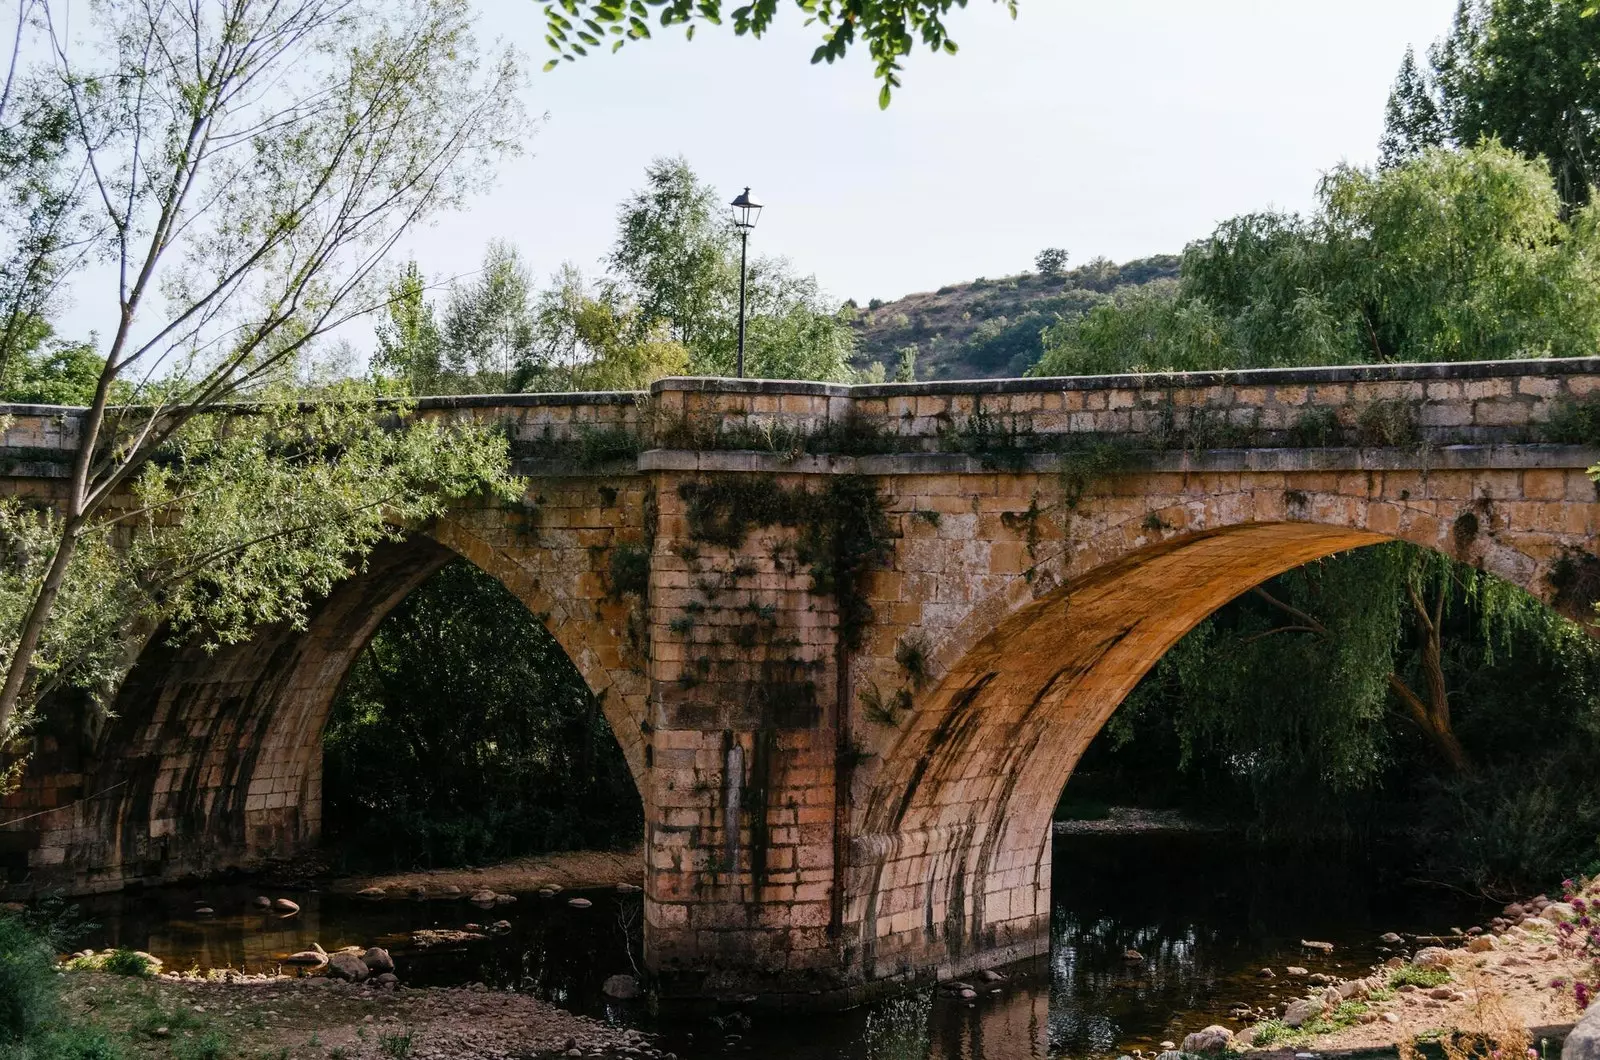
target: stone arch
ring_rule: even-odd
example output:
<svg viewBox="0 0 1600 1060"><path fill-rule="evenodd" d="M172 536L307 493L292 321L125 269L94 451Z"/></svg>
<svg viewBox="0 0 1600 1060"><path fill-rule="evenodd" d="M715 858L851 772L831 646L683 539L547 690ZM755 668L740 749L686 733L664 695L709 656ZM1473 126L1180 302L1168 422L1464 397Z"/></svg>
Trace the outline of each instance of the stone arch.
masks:
<svg viewBox="0 0 1600 1060"><path fill-rule="evenodd" d="M1556 473L1555 490L1578 490L1566 503L1529 501L1522 471L1474 474L1459 493L1435 501L1399 488L1388 491L1370 475L1341 485L1340 476L1322 476L1322 488L1286 489L1282 475L1260 483L1235 474L1227 484L1212 476L1133 476L1107 490L1034 566L977 599L929 645L931 682L858 791L844 914L848 947L868 980L928 966L955 973L1040 953L1048 948L1051 813L1077 760L1132 687L1177 640L1229 600L1279 573L1337 552L1394 539L1445 552L1508 580L1570 614L1582 608L1555 590L1551 571L1576 549L1590 555L1597 514L1593 489L1578 471Z"/></svg>
<svg viewBox="0 0 1600 1060"><path fill-rule="evenodd" d="M321 838L321 736L334 698L352 664L394 606L455 556L462 556L501 582L546 625L598 698L638 784L644 768L638 720L643 715L646 680L621 661L622 605L595 598L589 573L541 561L537 547L496 548L481 526L483 514L459 512L373 550L362 568L315 605L302 631L281 625L260 630L249 641L212 650L152 638L117 694L108 720L88 739L47 739L25 773L17 804L30 819L0 834L0 864L9 869L8 893L113 890L128 883L222 870L307 849Z"/></svg>

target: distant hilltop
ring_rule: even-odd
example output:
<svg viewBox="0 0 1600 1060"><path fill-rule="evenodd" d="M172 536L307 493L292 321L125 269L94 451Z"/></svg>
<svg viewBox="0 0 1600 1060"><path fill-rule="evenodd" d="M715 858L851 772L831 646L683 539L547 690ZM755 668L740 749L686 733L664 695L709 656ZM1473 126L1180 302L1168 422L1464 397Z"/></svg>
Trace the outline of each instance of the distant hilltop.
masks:
<svg viewBox="0 0 1600 1060"><path fill-rule="evenodd" d="M1102 257L1052 275L1030 272L999 278L982 278L888 301L874 298L864 306L846 302L846 311L855 311L853 323L858 342L857 366L881 363L892 381L903 347L917 346L916 377L920 380L1022 376L1041 354L1040 331L1057 318L1080 314L1130 288L1178 277L1179 255L1156 255L1118 265Z"/></svg>

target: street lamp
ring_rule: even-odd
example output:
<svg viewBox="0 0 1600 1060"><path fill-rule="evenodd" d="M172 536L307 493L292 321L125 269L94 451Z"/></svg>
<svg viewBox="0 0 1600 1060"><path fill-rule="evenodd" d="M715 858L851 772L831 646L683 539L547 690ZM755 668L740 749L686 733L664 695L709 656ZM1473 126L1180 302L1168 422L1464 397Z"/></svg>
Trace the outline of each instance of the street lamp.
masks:
<svg viewBox="0 0 1600 1060"><path fill-rule="evenodd" d="M737 377L743 378L746 328L746 279L747 275L746 260L749 233L755 226L764 205L749 194L751 190L747 187L731 204L733 211L733 220L741 235L741 263L738 342L736 369Z"/></svg>

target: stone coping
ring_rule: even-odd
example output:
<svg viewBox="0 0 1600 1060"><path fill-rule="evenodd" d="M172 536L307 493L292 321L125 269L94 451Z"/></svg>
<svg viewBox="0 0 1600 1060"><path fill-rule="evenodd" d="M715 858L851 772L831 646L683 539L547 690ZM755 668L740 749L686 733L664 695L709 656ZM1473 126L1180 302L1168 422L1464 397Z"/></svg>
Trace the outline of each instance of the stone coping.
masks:
<svg viewBox="0 0 1600 1060"><path fill-rule="evenodd" d="M643 397L669 392L723 393L733 395L787 394L813 396L878 398L900 396L1012 394L1084 390L1198 388L1217 386L1299 385L1584 375L1600 375L1600 355L1596 357L1271 368L1191 372L1134 373L1096 376L1036 377L871 384L844 384L807 381L713 377L670 377L655 381L647 391L617 391L426 396L413 399L419 410L591 405L636 405ZM82 412L82 407L0 403L0 415L47 416Z"/></svg>
<svg viewBox="0 0 1600 1060"><path fill-rule="evenodd" d="M1130 451L1125 462L1105 477L1123 474L1181 472L1285 472L1411 470L1562 469L1586 468L1600 462L1600 447L1527 442L1520 444L1385 447L1267 448L1155 451ZM1001 463L962 453L928 452L855 456L824 454L797 457L753 451L679 450L656 449L642 453L637 462L639 471L718 472L817 475L859 474L868 476L934 474L1054 474L1062 469L1061 455L1052 453L1027 453Z"/></svg>
<svg viewBox="0 0 1600 1060"><path fill-rule="evenodd" d="M1244 386L1336 384L1359 382L1396 382L1600 374L1599 357L1271 368L1190 372L1133 373L1097 376L1036 377L849 385L802 381L683 377L665 378L651 385L651 394L680 391L737 394L797 394L811 396L875 398L902 396L1011 394L1082 390L1196 388L1227 385Z"/></svg>

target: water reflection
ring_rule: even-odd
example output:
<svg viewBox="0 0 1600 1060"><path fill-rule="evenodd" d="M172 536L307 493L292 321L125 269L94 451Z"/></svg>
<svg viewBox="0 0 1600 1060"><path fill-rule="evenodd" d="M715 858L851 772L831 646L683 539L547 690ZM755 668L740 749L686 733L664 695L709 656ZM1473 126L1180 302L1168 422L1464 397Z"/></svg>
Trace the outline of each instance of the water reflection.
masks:
<svg viewBox="0 0 1600 1060"><path fill-rule="evenodd" d="M1014 969L998 990L969 1003L942 997L917 1008L919 1029L903 1040L912 1050L868 1051L869 1019L885 1019L882 1008L821 1017L776 1017L656 1024L642 1005L608 1004L599 991L606 976L633 971L629 935L638 923L638 897L591 891L592 909L571 909L564 894L553 900L525 894L517 903L484 912L463 901L378 902L312 893L286 893L301 905L300 916L287 920L254 908L252 888L171 889L88 900L87 913L103 924L89 944L145 948L176 967L265 969L315 941L330 950L346 945L387 944L396 954L403 980L417 986L479 982L532 993L601 1019L661 1030L680 1057L756 1056L776 1060L1035 1060L1046 1057L1103 1057L1138 1048L1150 1050L1210 1023L1243 1026L1228 1016L1234 1005L1274 1003L1305 988L1283 975L1290 964L1329 974L1354 974L1387 956L1377 939L1384 931L1442 932L1474 922L1488 911L1460 900L1383 881L1367 866L1317 858L1267 857L1216 836L1080 836L1059 837L1054 850L1052 954ZM417 929L458 929L503 918L511 928L485 941L424 951L410 943ZM1331 955L1301 947L1302 938L1335 943ZM216 909L213 918L194 914L197 899ZM1278 971L1271 980L1258 975L1263 966Z"/></svg>

